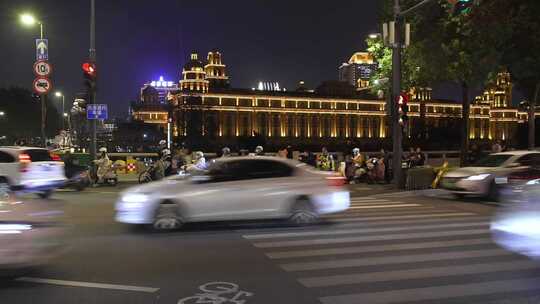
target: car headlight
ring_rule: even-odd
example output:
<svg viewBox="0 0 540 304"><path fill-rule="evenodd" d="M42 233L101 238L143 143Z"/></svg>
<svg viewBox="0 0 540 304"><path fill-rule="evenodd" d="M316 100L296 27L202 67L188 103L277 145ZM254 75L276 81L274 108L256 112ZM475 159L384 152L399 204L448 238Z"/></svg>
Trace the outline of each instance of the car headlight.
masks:
<svg viewBox="0 0 540 304"><path fill-rule="evenodd" d="M478 181L483 180L490 176L490 174L478 174L480 175L476 175L470 176L466 178L465 179L465 180L472 181Z"/></svg>
<svg viewBox="0 0 540 304"><path fill-rule="evenodd" d="M132 193L134 194L127 194L122 197L122 201L128 203L142 203L148 201L149 198L148 195L144 194L136 193L138 194Z"/></svg>
<svg viewBox="0 0 540 304"><path fill-rule="evenodd" d="M0 224L0 234L17 234L22 233L22 231L30 230L32 229L32 225L26 224L6 223L2 223L4 224Z"/></svg>
<svg viewBox="0 0 540 304"><path fill-rule="evenodd" d="M526 183L526 185L536 185L540 184L540 179L534 179L536 180L531 180Z"/></svg>

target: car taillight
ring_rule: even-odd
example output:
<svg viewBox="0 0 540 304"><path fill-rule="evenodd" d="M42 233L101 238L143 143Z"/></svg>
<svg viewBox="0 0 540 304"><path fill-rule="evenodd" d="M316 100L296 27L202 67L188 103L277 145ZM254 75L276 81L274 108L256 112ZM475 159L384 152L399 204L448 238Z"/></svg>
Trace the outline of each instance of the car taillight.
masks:
<svg viewBox="0 0 540 304"><path fill-rule="evenodd" d="M346 183L346 178L341 176L333 176L331 177L326 177L327 182L329 186L340 187L345 185Z"/></svg>
<svg viewBox="0 0 540 304"><path fill-rule="evenodd" d="M27 168L30 163L31 163L31 156L25 153L21 153L20 155L19 153L20 172L27 172Z"/></svg>
<svg viewBox="0 0 540 304"><path fill-rule="evenodd" d="M50 152L50 156L52 161L61 161L61 160L60 156L54 153Z"/></svg>

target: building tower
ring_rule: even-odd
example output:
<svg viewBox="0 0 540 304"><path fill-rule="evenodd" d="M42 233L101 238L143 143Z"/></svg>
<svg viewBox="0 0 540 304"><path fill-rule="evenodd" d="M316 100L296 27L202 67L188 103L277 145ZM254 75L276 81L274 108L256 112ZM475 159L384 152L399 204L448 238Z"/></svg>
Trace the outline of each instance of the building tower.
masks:
<svg viewBox="0 0 540 304"><path fill-rule="evenodd" d="M206 74L203 63L198 59L198 55L196 52L192 52L190 60L185 65L182 73L184 78L180 82L180 88L182 91L186 91L204 93L208 92L209 81L206 78Z"/></svg>
<svg viewBox="0 0 540 304"><path fill-rule="evenodd" d="M210 88L226 88L230 87L229 78L226 73L226 65L223 64L222 60L222 56L220 52L216 50L209 52L207 58L207 63L205 66L206 78L209 82Z"/></svg>
<svg viewBox="0 0 540 304"><path fill-rule="evenodd" d="M488 105L492 108L506 108L511 106L512 98L512 92L513 86L510 73L506 71L498 73L495 81L487 85L485 90L482 95L475 97L475 104L479 104Z"/></svg>

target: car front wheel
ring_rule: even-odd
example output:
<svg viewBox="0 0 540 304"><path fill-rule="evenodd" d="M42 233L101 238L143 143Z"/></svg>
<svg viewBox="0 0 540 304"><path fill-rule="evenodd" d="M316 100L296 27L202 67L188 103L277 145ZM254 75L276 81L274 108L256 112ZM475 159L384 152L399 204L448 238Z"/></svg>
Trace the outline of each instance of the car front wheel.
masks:
<svg viewBox="0 0 540 304"><path fill-rule="evenodd" d="M36 195L39 195L37 196L43 199L47 199L48 198L52 195L53 191L54 190L46 190L41 192L40 192Z"/></svg>
<svg viewBox="0 0 540 304"><path fill-rule="evenodd" d="M157 208L155 219L153 223L153 228L158 231L167 231L176 230L182 227L183 223L182 219L178 211L178 206L173 203L163 203Z"/></svg>
<svg viewBox="0 0 540 304"><path fill-rule="evenodd" d="M290 217L288 221L295 225L307 225L315 223L318 221L319 217L316 211L310 201L306 198L299 198L295 203L292 208Z"/></svg>

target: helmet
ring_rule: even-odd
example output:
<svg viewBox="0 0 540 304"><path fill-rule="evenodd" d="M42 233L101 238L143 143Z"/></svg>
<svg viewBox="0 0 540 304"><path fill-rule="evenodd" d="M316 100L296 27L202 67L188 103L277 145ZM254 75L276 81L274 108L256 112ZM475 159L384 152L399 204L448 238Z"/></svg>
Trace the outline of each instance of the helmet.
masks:
<svg viewBox="0 0 540 304"><path fill-rule="evenodd" d="M226 147L225 146L222 150L222 153L225 154L230 154L231 152L230 148Z"/></svg>
<svg viewBox="0 0 540 304"><path fill-rule="evenodd" d="M167 156L171 154L171 151L169 149L165 149L162 151L162 155L165 156Z"/></svg>
<svg viewBox="0 0 540 304"><path fill-rule="evenodd" d="M165 140L160 140L159 143L159 145L166 145L167 143L167 141Z"/></svg>
<svg viewBox="0 0 540 304"><path fill-rule="evenodd" d="M358 148L354 148L353 150L353 154L359 154L360 153L360 149Z"/></svg>
<svg viewBox="0 0 540 304"><path fill-rule="evenodd" d="M99 150L99 152L103 153L104 151L106 153L107 152L107 148L105 147L101 147Z"/></svg>
<svg viewBox="0 0 540 304"><path fill-rule="evenodd" d="M196 159L200 159L200 158L204 157L204 155L202 151L198 151L196 152L195 153L195 157Z"/></svg>
<svg viewBox="0 0 540 304"><path fill-rule="evenodd" d="M255 152L258 153L263 152L263 150L264 150L262 146L258 146L255 148Z"/></svg>

